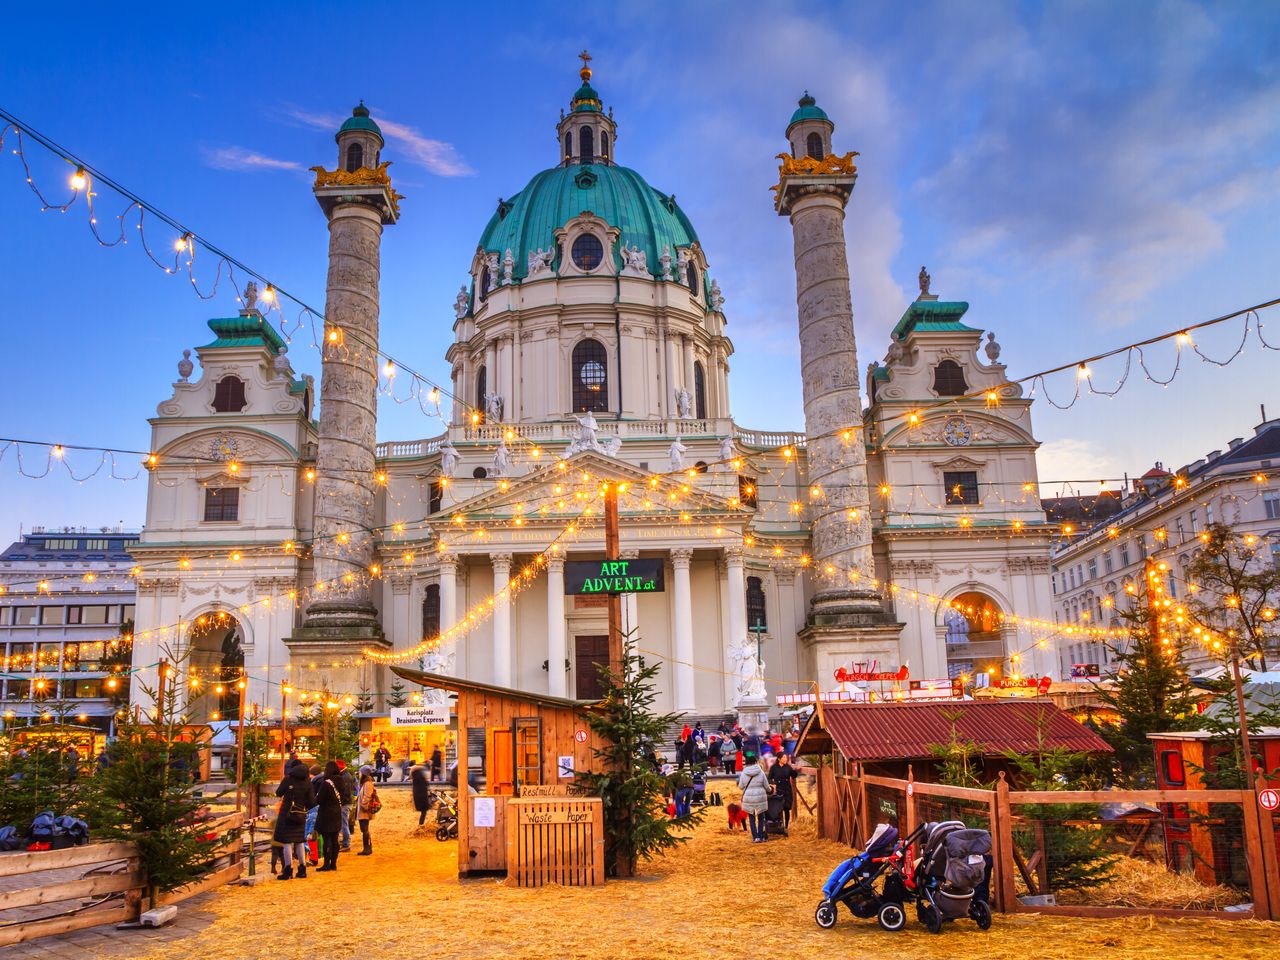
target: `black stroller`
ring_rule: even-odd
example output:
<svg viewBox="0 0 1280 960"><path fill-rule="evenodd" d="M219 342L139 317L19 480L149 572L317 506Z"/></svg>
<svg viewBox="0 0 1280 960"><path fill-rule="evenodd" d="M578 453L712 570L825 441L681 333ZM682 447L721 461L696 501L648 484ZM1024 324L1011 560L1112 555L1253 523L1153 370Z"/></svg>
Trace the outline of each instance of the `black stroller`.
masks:
<svg viewBox="0 0 1280 960"><path fill-rule="evenodd" d="M787 836L787 831L784 818L785 799L776 793L768 797L767 808L764 814L766 833Z"/></svg>
<svg viewBox="0 0 1280 960"><path fill-rule="evenodd" d="M992 843L990 833L985 830L968 828L958 820L926 825L924 849L913 873L918 919L931 933L940 933L945 922L966 918L973 919L981 930L990 929L993 916L986 900L989 883Z"/></svg>

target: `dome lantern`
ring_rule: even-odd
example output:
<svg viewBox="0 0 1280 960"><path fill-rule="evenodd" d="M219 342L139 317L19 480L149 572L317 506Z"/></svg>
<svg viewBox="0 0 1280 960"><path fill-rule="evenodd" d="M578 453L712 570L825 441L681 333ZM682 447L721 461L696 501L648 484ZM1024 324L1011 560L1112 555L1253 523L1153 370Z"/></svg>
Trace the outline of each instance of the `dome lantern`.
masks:
<svg viewBox="0 0 1280 960"><path fill-rule="evenodd" d="M370 116L370 112L362 100L352 111L352 116L341 125L335 136L339 149L338 169L351 172L361 168L375 169L379 161L380 150L385 145L379 126Z"/></svg>
<svg viewBox="0 0 1280 960"><path fill-rule="evenodd" d="M585 49L579 56L583 61L579 74L581 85L572 96L569 112L562 114L557 128L561 165L584 164L611 164L613 160L613 145L616 138L616 126L611 113L605 114L599 94L591 85L592 71L589 64L592 58Z"/></svg>
<svg viewBox="0 0 1280 960"><path fill-rule="evenodd" d="M785 134L791 143L793 159L808 157L819 160L832 153L831 136L834 130L834 124L822 108L817 105L814 97L807 90L799 100L797 108L792 115Z"/></svg>

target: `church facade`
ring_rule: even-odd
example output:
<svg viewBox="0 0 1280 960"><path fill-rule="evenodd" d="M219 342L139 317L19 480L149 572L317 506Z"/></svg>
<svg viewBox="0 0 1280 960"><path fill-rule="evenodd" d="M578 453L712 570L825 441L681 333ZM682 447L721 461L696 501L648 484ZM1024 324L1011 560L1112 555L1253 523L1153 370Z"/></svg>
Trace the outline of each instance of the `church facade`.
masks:
<svg viewBox="0 0 1280 960"><path fill-rule="evenodd" d="M963 323L968 304L937 299L922 268L919 298L907 306L884 357L859 374L842 225L857 167L831 149L834 124L807 94L791 119L775 204L793 227L806 424L794 433L753 430L733 420L728 379L735 347L711 256L675 199L616 161L617 123L601 103L584 60L580 86L558 123L556 162L499 205L482 232L455 302L448 391L415 389L414 401L440 412L448 427L434 438L376 441L377 395L397 391L395 366L377 355L378 254L382 232L400 217L376 121L360 106L338 132L338 169L317 168L315 195L330 224L330 261L320 385L293 373L286 342L251 288L237 316L208 321L215 338L179 364L179 378L151 421L153 461L139 563L134 661L144 686L155 686L155 663L171 655L183 661L192 716L204 720L226 706L210 688L243 663L252 702L277 704L284 689L358 696L380 707L390 686L386 664L400 661L507 687L587 699L599 693L598 662L607 661L607 609L599 598L565 594L566 562L604 558L601 485L619 490L620 557L660 561L664 590L623 596L622 623L642 657L661 662L659 709L703 715L771 705L777 696L836 687L835 669L869 661L922 678L1054 673L1056 658L1033 623L1049 616L1049 530L1039 503L1030 404L1007 379L993 335Z"/></svg>

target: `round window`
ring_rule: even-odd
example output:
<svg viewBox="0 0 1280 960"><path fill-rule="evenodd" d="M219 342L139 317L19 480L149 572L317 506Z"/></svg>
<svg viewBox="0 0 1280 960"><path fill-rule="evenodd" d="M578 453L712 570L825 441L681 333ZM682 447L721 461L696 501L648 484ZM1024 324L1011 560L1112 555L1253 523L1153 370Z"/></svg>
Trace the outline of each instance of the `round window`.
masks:
<svg viewBox="0 0 1280 960"><path fill-rule="evenodd" d="M603 364L595 360L588 360L579 367L579 378L583 386L589 390L598 391L602 389L605 382L606 372Z"/></svg>
<svg viewBox="0 0 1280 960"><path fill-rule="evenodd" d="M577 267L584 271L591 271L597 268L602 261L604 253L603 244L594 234L583 234L574 240L571 250L572 260Z"/></svg>
<svg viewBox="0 0 1280 960"><path fill-rule="evenodd" d="M485 479L488 474L487 469L481 466L477 466L473 471L473 478L478 479Z"/></svg>

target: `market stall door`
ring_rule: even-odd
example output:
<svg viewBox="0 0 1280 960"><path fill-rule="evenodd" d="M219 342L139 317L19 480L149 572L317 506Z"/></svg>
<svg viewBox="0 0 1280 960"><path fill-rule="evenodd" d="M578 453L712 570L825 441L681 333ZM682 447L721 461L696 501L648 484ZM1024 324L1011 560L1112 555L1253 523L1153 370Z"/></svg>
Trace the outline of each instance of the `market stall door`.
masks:
<svg viewBox="0 0 1280 960"><path fill-rule="evenodd" d="M598 700L604 696L605 686L598 665L609 663L608 635L575 636L575 660L576 698L582 700Z"/></svg>

